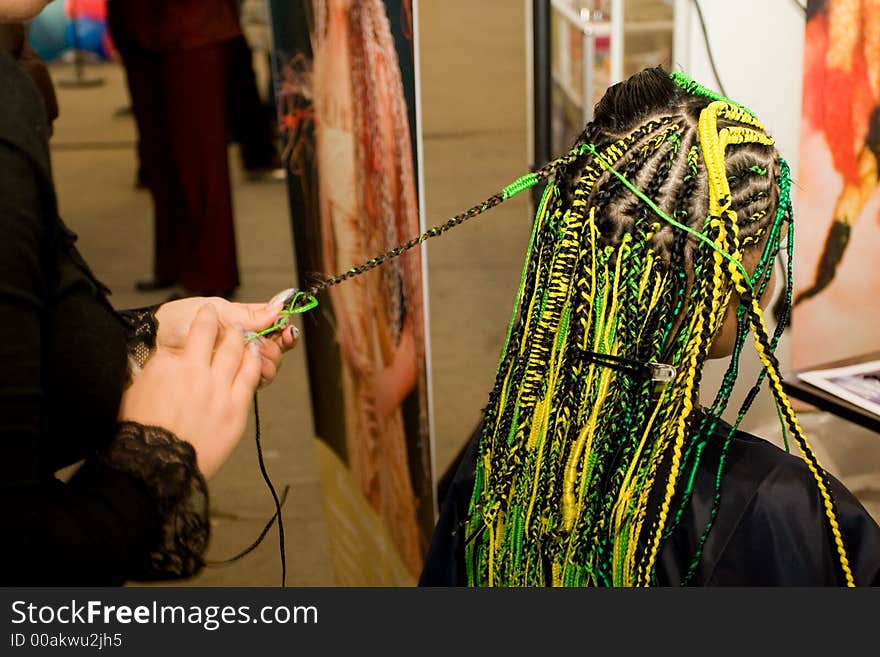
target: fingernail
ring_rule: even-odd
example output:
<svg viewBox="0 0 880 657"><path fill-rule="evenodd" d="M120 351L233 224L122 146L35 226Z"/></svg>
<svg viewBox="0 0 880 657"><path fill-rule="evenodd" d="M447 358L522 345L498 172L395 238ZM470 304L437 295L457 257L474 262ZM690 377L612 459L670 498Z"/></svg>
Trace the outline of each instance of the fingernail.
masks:
<svg viewBox="0 0 880 657"><path fill-rule="evenodd" d="M300 332L298 328L295 326L291 326L290 329L290 334L291 336L294 340L298 340L300 336Z"/></svg>
<svg viewBox="0 0 880 657"><path fill-rule="evenodd" d="M286 299L287 299L295 292L296 288L288 288L276 294L269 302L269 307L275 306L282 307Z"/></svg>

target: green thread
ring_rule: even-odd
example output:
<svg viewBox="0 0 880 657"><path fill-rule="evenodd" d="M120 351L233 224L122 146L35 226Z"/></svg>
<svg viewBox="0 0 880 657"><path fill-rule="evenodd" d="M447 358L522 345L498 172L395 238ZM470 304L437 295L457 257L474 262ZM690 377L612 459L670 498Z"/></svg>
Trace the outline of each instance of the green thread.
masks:
<svg viewBox="0 0 880 657"><path fill-rule="evenodd" d="M251 334L246 338L246 342L250 342L284 328L288 325L292 316L310 311L319 305L315 295L307 295L302 291L297 291L292 298L287 308L282 310L278 313L279 317L273 325L263 330ZM302 305L297 305L302 301Z"/></svg>
<svg viewBox="0 0 880 657"><path fill-rule="evenodd" d="M708 98L714 101L721 101L737 107L745 111L753 117L757 118L755 113L746 107L695 81L687 75L679 71L674 71L669 75L675 83L685 91L691 94Z"/></svg>
<svg viewBox="0 0 880 657"><path fill-rule="evenodd" d="M752 279L753 284L762 283L757 293L759 297L763 295L769 281L766 275L768 266L772 267L775 254L778 250L782 223L787 221L791 224L790 167L781 156L778 161L780 173L778 181L779 195L777 210L768 240ZM696 573L705 542L716 518L720 504L720 485L726 463L728 450L734 435L756 396L767 373L766 369L762 369L756 382L748 393L722 447L721 457L716 475L716 489L710 517L698 541L698 545L682 584L689 584ZM737 337L729 368L710 414L714 418L710 427L713 431L719 414L729 398L736 378L737 368L744 343L749 331L746 305L740 304L737 314L738 322ZM789 264L786 280L786 288L783 300L786 308L790 310L793 285L791 262L793 258L793 226L790 226L787 254ZM786 325L787 312L780 318L770 344L771 351L775 349ZM774 400L781 424L783 439L788 450L788 443L785 424L778 401L774 395Z"/></svg>
<svg viewBox="0 0 880 657"><path fill-rule="evenodd" d="M517 195L523 191L532 187L538 184L539 180L535 173L529 173L519 178L510 184L503 188L502 193L503 200L507 200Z"/></svg>
<svg viewBox="0 0 880 657"><path fill-rule="evenodd" d="M640 190L633 185L629 180L610 165L596 150L592 144L584 144L583 148L594 156L604 168L613 174L632 192L658 215L668 223L692 235L705 243L738 268L744 276L744 281L750 285L750 275L741 263L727 252L721 249L705 235L675 220L667 214Z"/></svg>

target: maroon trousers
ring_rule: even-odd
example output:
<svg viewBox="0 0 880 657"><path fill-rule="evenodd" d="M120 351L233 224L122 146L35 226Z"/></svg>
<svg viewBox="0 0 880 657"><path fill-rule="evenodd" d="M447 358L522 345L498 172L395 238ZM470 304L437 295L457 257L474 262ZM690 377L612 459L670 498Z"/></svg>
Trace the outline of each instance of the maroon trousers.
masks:
<svg viewBox="0 0 880 657"><path fill-rule="evenodd" d="M188 290L204 294L222 294L230 292L239 284L227 150L228 125L227 96L229 45L228 41L189 49L167 52L154 52L136 48L125 48L122 53L141 142L141 155L146 181L153 197L155 214L155 246L154 275L160 281L177 281Z"/></svg>

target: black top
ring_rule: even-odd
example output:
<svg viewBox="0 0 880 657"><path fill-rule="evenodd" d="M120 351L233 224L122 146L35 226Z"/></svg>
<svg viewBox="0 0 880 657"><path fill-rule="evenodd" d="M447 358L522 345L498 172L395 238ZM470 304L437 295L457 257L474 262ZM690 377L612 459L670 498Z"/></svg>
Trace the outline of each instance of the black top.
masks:
<svg viewBox="0 0 880 657"><path fill-rule="evenodd" d="M721 505L691 584L741 586L843 585L838 559L815 480L802 459L748 433L737 431L731 442L721 489ZM467 518L476 469L479 431L471 441L449 489L419 583L424 586L454 586L466 584L462 525ZM693 495L675 532L663 546L655 571L658 585L679 585L685 576L710 515L722 445L731 427L720 421L707 445L696 478ZM863 507L837 479L829 476L850 564L857 585L880 585L880 528Z"/></svg>
<svg viewBox="0 0 880 657"><path fill-rule="evenodd" d="M128 378L129 339L153 337L142 329L152 321L150 313L117 314L107 300L105 292L74 247L75 238L58 217L49 161L46 114L34 85L7 54L0 52L0 249L0 521L0 584L118 584L130 578L157 576L155 552L168 542L166 522L193 489L199 489L203 505L204 482L195 468L193 448L163 431L132 424L117 426L119 403ZM53 472L84 459L84 465L67 485L56 480ZM160 483L159 467L168 467L169 459L179 466L180 482ZM157 451L147 446L150 441L166 445Z"/></svg>

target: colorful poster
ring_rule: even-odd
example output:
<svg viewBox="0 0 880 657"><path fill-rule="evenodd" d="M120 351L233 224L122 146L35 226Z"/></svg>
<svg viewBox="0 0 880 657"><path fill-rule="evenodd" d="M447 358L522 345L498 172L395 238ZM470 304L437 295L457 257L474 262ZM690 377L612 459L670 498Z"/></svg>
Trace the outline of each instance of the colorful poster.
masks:
<svg viewBox="0 0 880 657"><path fill-rule="evenodd" d="M279 114L284 136L294 240L301 287L356 266L420 233L416 111L415 38L411 0L294 0L271 2ZM404 585L416 582L434 522L434 496L429 421L425 275L423 252L418 249L320 295L320 305L304 322L315 426L333 568L339 585Z"/></svg>
<svg viewBox="0 0 880 657"><path fill-rule="evenodd" d="M880 157L880 0L809 0L804 59L803 117L797 191L795 261L795 307L792 322L792 366L798 369L871 352L880 349L880 302L880 270L877 266L877 253L880 243L878 164Z"/></svg>

